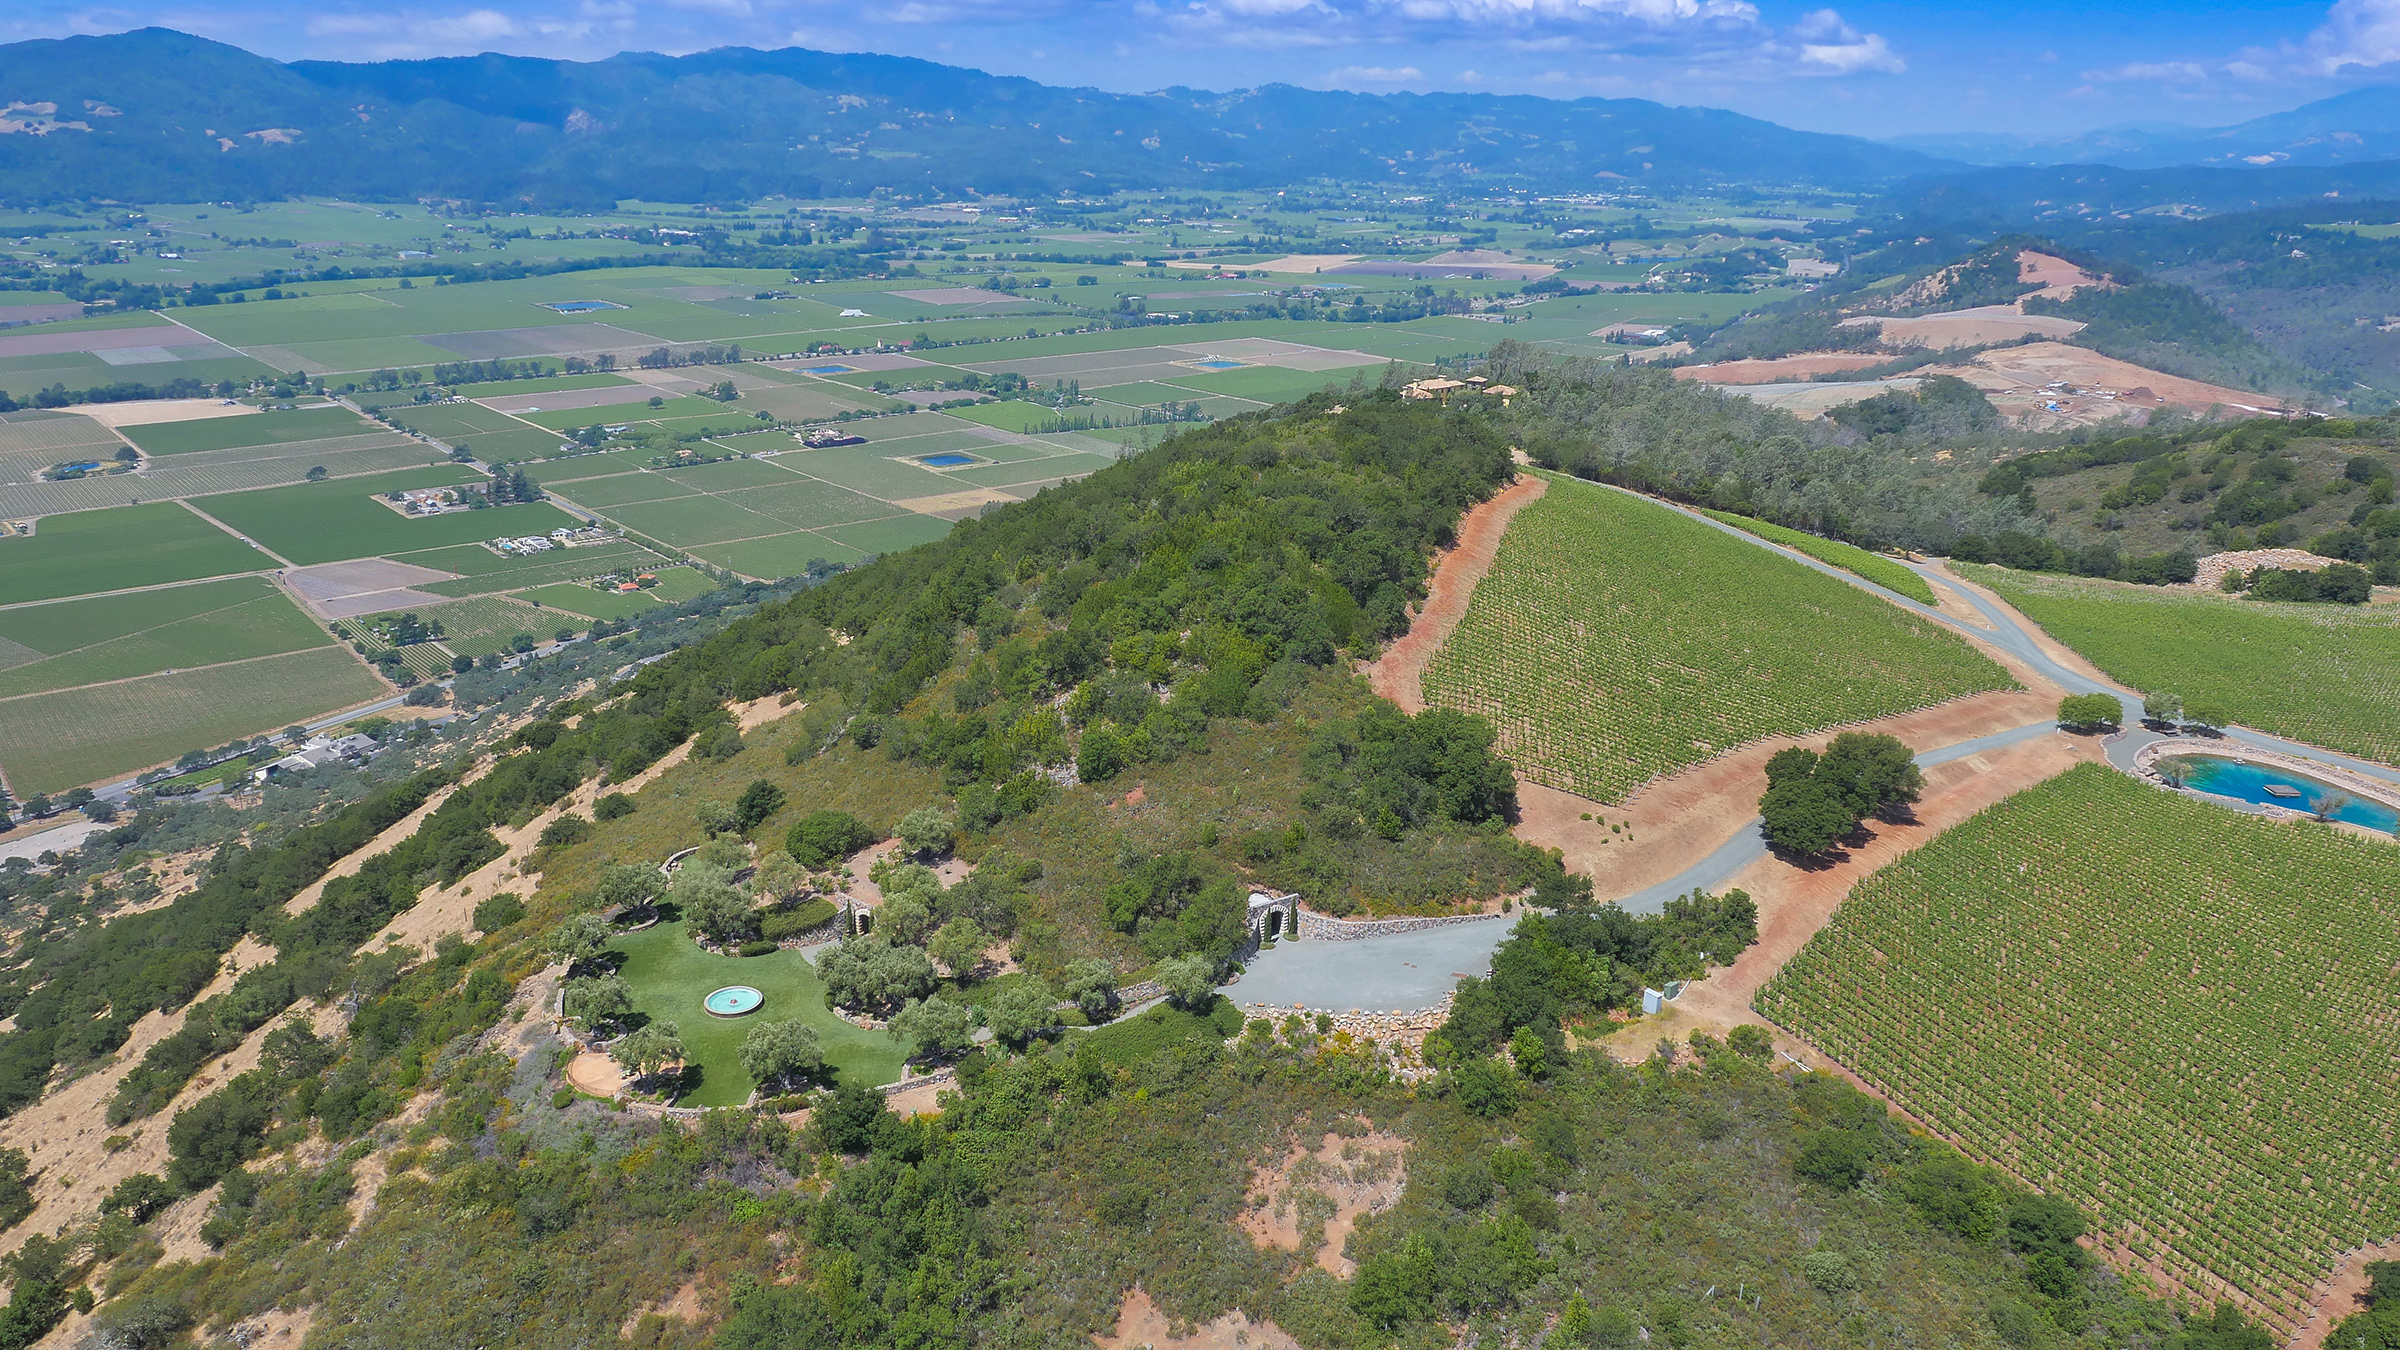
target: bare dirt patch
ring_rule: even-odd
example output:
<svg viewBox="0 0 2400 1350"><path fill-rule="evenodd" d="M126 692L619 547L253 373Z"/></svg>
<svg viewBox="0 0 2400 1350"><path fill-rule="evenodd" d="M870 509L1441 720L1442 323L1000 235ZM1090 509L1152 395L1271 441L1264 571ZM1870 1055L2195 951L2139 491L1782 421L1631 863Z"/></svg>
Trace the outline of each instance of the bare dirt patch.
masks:
<svg viewBox="0 0 2400 1350"><path fill-rule="evenodd" d="M1567 869L1592 876L1600 896L1621 897L1675 877L1730 839L1757 814L1756 805L1766 788L1765 765L1775 752L1793 745L1823 745L1829 732L1805 737L1779 737L1748 744L1702 765L1650 784L1624 806L1610 806L1536 783L1519 780L1520 819L1512 833L1529 843L1560 849ZM2037 685L2038 692L1993 692L1866 723L1848 729L1894 735L1916 750L1930 749L2050 719L2060 693ZM2012 670L2022 683L2032 672Z"/></svg>
<svg viewBox="0 0 2400 1350"><path fill-rule="evenodd" d="M2297 549L2274 548L2223 552L2208 555L2197 560L2195 580L2179 588L2216 592L2226 573L2235 570L2249 572L2264 567L2296 571L2319 571L2340 561Z"/></svg>
<svg viewBox="0 0 2400 1350"><path fill-rule="evenodd" d="M291 570L279 574L278 579L289 592L324 619L340 619L402 607L443 603L449 598L409 588L429 582L451 579L455 574L379 558Z"/></svg>
<svg viewBox="0 0 2400 1350"><path fill-rule="evenodd" d="M1939 349L1999 343L2030 336L2062 338L2074 335L2086 326L2083 322L2054 315L2026 315L2015 304L1978 307L1910 318L1879 318L1864 315L1844 320L1845 325L1879 324L1881 340L1888 346L1922 347Z"/></svg>
<svg viewBox="0 0 2400 1350"><path fill-rule="evenodd" d="M1294 1144L1287 1155L1272 1168L1254 1168L1243 1212L1237 1221L1256 1246L1299 1252L1313 1237L1316 1241L1315 1264L1340 1279L1354 1275L1356 1266L1342 1253L1359 1216L1380 1211L1398 1200L1406 1180L1402 1163L1409 1141L1376 1131L1349 1138L1329 1131L1312 1151L1304 1142Z"/></svg>
<svg viewBox="0 0 2400 1350"><path fill-rule="evenodd" d="M613 1099L622 1091L624 1080L619 1068L608 1055L589 1051L578 1054L565 1069L565 1080L579 1091L598 1098Z"/></svg>
<svg viewBox="0 0 2400 1350"><path fill-rule="evenodd" d="M2400 1260L2400 1238L2391 1242L2360 1249L2347 1254L2331 1275L2310 1291L2310 1316L2286 1350L2322 1350L2335 1322L2363 1309L2369 1281L2365 1267L2371 1262Z"/></svg>
<svg viewBox="0 0 2400 1350"><path fill-rule="evenodd" d="M225 1329L224 1339L250 1350L293 1350L304 1342L313 1325L313 1309L304 1308L294 1311L277 1309L244 1320Z"/></svg>
<svg viewBox="0 0 2400 1350"><path fill-rule="evenodd" d="M1231 1312L1179 1334L1143 1289L1137 1286L1124 1297L1115 1328L1109 1335L1093 1337L1101 1350L1300 1350L1298 1342L1271 1321L1252 1322L1243 1312Z"/></svg>
<svg viewBox="0 0 2400 1350"><path fill-rule="evenodd" d="M77 414L112 428L260 414L261 410L252 406L226 403L216 399L179 399L175 400L149 400L83 405L77 408Z"/></svg>
<svg viewBox="0 0 2400 1350"><path fill-rule="evenodd" d="M2062 343L2044 342L1980 353L1968 364L1927 369L1924 373L1953 375L1981 388L2001 413L2030 428L2086 425L2118 419L2139 423L2161 408L2236 418L2284 411L2280 403L2269 396L2170 375Z"/></svg>
<svg viewBox="0 0 2400 1350"><path fill-rule="evenodd" d="M1869 352L1854 353L1827 352L1823 353L1801 353L1773 359L1736 360L1704 365L1679 366L1674 369L1675 378L1711 384L1746 385L1809 380L1819 375L1845 372L1881 364L1891 359L1886 355Z"/></svg>
<svg viewBox="0 0 2400 1350"><path fill-rule="evenodd" d="M2019 298L2018 305L2031 298L2062 300L2088 285L2112 290L2116 284L2097 277L2065 259L2028 249L2018 253L2019 278L2021 282L2039 284L2043 289Z"/></svg>
<svg viewBox="0 0 2400 1350"><path fill-rule="evenodd" d="M1365 260L1363 255L1288 255L1266 261L1226 266L1233 270L1287 274L1310 274L1329 271ZM1216 261L1167 261L1167 267L1189 270L1213 270L1220 266Z"/></svg>
<svg viewBox="0 0 2400 1350"><path fill-rule="evenodd" d="M286 914L297 915L312 909L322 896L326 883L332 879L355 874L368 859L386 852L411 836L431 814L441 806L460 783L437 788L418 809L378 834L364 846L340 859L322 878L299 891L284 906ZM464 778L461 782L471 782L489 769L491 762L487 761Z"/></svg>
<svg viewBox="0 0 2400 1350"><path fill-rule="evenodd" d="M688 1326L698 1326L712 1320L697 1278L688 1281L667 1298L637 1307L620 1328L620 1336L629 1340L634 1339L644 1320L654 1318L666 1321L679 1321Z"/></svg>
<svg viewBox="0 0 2400 1350"><path fill-rule="evenodd" d="M1491 566L1508 524L1521 508L1545 494L1547 481L1529 474L1467 513L1459 526L1456 545L1439 558L1429 585L1427 598L1404 635L1394 641L1377 660L1360 668L1373 689L1413 714L1425 709L1421 680L1424 667L1462 619L1475 588Z"/></svg>

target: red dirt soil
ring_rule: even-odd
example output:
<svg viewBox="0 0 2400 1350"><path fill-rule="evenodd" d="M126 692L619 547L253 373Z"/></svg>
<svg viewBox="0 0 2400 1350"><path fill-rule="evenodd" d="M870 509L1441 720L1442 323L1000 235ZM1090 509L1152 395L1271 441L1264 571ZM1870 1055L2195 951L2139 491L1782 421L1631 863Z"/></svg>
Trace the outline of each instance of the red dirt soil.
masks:
<svg viewBox="0 0 2400 1350"><path fill-rule="evenodd" d="M1894 358L1888 353L1801 353L1779 358L1736 360L1706 365L1681 366L1674 369L1674 376L1678 379L1714 384L1742 385L1804 381L1822 374L1846 372L1886 363Z"/></svg>
<svg viewBox="0 0 2400 1350"><path fill-rule="evenodd" d="M2329 1277L2310 1291L2311 1316L2286 1350L2322 1350L2335 1323L2362 1309L2369 1282L2365 1267L2375 1261L2400 1260L2400 1238L2390 1243L2364 1248L2349 1254Z"/></svg>
<svg viewBox="0 0 2400 1350"><path fill-rule="evenodd" d="M1471 509L1461 521L1456 544L1437 560L1426 599L1405 635L1395 640L1378 660L1360 667L1373 689L1413 714L1425 710L1420 677L1427 663L1463 617L1476 585L1490 568L1505 530L1517 511L1546 492L1547 481L1528 474L1487 501Z"/></svg>
<svg viewBox="0 0 2400 1350"><path fill-rule="evenodd" d="M1092 1338L1102 1350L1299 1350L1298 1342L1271 1321L1251 1322L1245 1314L1233 1311L1176 1336L1167 1315L1160 1311L1145 1290L1137 1286L1125 1295L1113 1333Z"/></svg>

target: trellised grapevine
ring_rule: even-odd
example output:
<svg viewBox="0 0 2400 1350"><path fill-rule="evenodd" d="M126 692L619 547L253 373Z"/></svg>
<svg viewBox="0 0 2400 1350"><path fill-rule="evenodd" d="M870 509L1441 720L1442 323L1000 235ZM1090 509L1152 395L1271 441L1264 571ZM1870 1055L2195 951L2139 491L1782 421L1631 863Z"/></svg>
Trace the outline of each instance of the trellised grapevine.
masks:
<svg viewBox="0 0 2400 1350"><path fill-rule="evenodd" d="M2304 1295L2345 1250L2400 1233L2400 938L2400 849L2313 823L2271 823L2161 791L2087 764L2002 802L1860 883L1831 922L1758 997L1758 1008L1972 1150L2085 1207L2107 1234L2206 1302L2228 1288L2288 1333L2306 1318Z"/></svg>
<svg viewBox="0 0 2400 1350"><path fill-rule="evenodd" d="M1483 714L1497 726L1505 753L1530 779L1603 801L1617 801L1649 779L1698 763L1727 748L1772 735L1794 735L1932 705L1969 693L2014 687L2006 672L1953 634L1833 578L1646 500L1556 476L1549 492L1517 513L1464 618L1422 676L1428 702Z"/></svg>

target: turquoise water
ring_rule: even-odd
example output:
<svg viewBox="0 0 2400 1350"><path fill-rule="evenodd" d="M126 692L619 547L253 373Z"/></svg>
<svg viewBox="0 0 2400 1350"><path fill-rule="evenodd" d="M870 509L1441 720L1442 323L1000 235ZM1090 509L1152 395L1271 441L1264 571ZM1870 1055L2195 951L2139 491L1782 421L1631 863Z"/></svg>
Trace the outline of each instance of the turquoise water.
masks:
<svg viewBox="0 0 2400 1350"><path fill-rule="evenodd" d="M853 373L854 368L844 365L832 364L802 368L800 373L824 376Z"/></svg>
<svg viewBox="0 0 2400 1350"><path fill-rule="evenodd" d="M927 467L951 467L974 464L978 462L974 457L953 453L943 453L921 457L917 462Z"/></svg>
<svg viewBox="0 0 2400 1350"><path fill-rule="evenodd" d="M2192 789L2256 804L2273 805L2313 814L2328 794L2338 793L2350 800L2332 812L2332 818L2386 832L2400 832L2400 811L2297 774L2252 763L2237 763L2229 759L2202 755L2172 756L2194 768L2187 785ZM2297 789L2299 797L2280 797L2265 790L2270 784Z"/></svg>
<svg viewBox="0 0 2400 1350"><path fill-rule="evenodd" d="M763 1002L763 994L755 988L747 986L730 986L714 990L704 998L704 1008L712 1015L720 1017L735 1017L756 1010Z"/></svg>
<svg viewBox="0 0 2400 1350"><path fill-rule="evenodd" d="M1222 359L1212 359L1192 362L1193 366L1201 369L1214 371L1241 368L1245 363L1239 361Z"/></svg>

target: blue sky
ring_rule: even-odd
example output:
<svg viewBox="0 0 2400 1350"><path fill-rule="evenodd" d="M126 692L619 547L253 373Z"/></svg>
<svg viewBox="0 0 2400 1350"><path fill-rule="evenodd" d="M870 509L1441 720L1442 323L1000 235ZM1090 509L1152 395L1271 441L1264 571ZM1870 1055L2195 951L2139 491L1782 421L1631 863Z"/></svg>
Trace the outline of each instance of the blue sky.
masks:
<svg viewBox="0 0 2400 1350"><path fill-rule="evenodd" d="M376 59L495 51L589 59L628 49L681 53L721 45L801 46L910 55L1052 82L1138 92L1177 84L1228 90L1273 81L1374 91L1440 89L1646 98L1729 108L1800 127L1878 136L1937 130L2060 134L2135 121L2224 125L2373 82L2400 81L2400 0L2190 7L2160 3L1837 0L1834 6L1778 0L874 0L133 0L91 6L0 0L0 38L51 36L161 24L286 58Z"/></svg>

